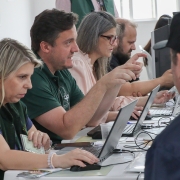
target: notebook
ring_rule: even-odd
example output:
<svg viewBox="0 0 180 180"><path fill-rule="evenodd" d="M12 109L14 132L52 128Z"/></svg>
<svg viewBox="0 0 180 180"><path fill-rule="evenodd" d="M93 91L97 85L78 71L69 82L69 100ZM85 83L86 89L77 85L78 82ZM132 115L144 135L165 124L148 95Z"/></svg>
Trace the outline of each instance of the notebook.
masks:
<svg viewBox="0 0 180 180"><path fill-rule="evenodd" d="M157 87L152 90L143 109L143 110L139 118L135 124L127 124L123 132L123 135L122 136L132 137L136 134L141 130L141 127L146 116L150 108L157 93L160 87L160 85L157 86Z"/></svg>
<svg viewBox="0 0 180 180"><path fill-rule="evenodd" d="M132 113L137 102L137 100L136 100L134 101L120 109L115 121L114 122L107 138L103 146L92 146L91 148L89 147L83 147L83 149L91 152L97 156L99 158L100 162L99 164L109 157L109 156L113 154L114 148L115 150L118 143L121 137L124 129L127 124L128 120L129 120L130 116ZM63 149L55 153L59 154L63 154L60 152L64 150ZM97 151L97 154L89 150L92 149L95 151Z"/></svg>

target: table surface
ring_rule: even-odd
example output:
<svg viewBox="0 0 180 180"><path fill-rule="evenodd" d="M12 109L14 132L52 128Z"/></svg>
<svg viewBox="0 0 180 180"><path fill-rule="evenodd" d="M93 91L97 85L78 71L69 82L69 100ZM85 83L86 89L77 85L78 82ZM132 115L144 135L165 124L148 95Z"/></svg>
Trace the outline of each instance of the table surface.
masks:
<svg viewBox="0 0 180 180"><path fill-rule="evenodd" d="M117 180L115 179L121 180L119 179L128 180L136 180L139 174L139 177L138 179L140 180L144 179L144 173L138 174L140 173L138 172L127 172L126 170L127 166L131 163L126 163L124 164L119 164L113 165L113 166L109 173L105 176L96 175L84 176L82 172L82 175L81 173L77 174L77 172L72 172L68 170L67 170L69 174L67 175L69 176L64 176L58 177L60 176L55 177L55 173L51 174L47 176L41 177L42 180L46 180L57 179L61 178L63 180L72 179L72 176L74 180L78 179L79 180L84 179L88 180L90 179L97 180L108 179ZM18 173L23 172L21 171L9 170L5 172L4 180L13 180L26 179L24 178L18 178L16 177ZM69 142L73 142L77 141L80 137L86 136L87 132L93 128L86 128L82 130L71 140L65 141L63 141L64 143ZM154 134L157 134L161 132L163 128L155 128L147 131L153 131ZM140 138L148 139L149 137L145 134ZM125 144L131 144L132 146L132 143L125 142L121 142L122 146ZM155 135L151 135L154 137L155 137Z"/></svg>

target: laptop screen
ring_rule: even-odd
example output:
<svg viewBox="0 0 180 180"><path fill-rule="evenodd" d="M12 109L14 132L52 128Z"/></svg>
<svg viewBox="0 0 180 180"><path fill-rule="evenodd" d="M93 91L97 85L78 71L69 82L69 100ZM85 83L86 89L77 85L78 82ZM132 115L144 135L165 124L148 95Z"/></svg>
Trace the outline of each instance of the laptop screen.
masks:
<svg viewBox="0 0 180 180"><path fill-rule="evenodd" d="M139 119L136 124L134 131L137 132L135 131L140 131L138 130L142 128L141 127L146 116L153 102L158 91L160 87L160 85L157 86L157 87L152 90L148 98L141 114Z"/></svg>
<svg viewBox="0 0 180 180"><path fill-rule="evenodd" d="M101 151L98 158L102 161L106 159L111 153L112 155L113 150L116 149L117 143L118 145L119 140L122 135L123 131L126 126L129 119L132 113L137 102L137 100L134 101L126 106L125 106L122 108L120 110L112 127L107 138Z"/></svg>

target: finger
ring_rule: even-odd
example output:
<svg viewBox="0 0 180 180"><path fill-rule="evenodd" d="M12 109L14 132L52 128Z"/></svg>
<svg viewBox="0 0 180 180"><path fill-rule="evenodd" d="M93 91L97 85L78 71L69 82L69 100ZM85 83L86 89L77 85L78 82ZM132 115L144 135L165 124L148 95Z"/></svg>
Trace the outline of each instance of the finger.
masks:
<svg viewBox="0 0 180 180"><path fill-rule="evenodd" d="M129 62L133 63L137 61L139 59L137 58L144 57L148 57L143 53L137 53L131 57L128 61Z"/></svg>
<svg viewBox="0 0 180 180"><path fill-rule="evenodd" d="M40 131L39 132L37 138L37 148L41 148L44 135L44 133Z"/></svg>
<svg viewBox="0 0 180 180"><path fill-rule="evenodd" d="M31 141L32 141L33 137L34 131L30 131L32 132L28 132L28 140Z"/></svg>

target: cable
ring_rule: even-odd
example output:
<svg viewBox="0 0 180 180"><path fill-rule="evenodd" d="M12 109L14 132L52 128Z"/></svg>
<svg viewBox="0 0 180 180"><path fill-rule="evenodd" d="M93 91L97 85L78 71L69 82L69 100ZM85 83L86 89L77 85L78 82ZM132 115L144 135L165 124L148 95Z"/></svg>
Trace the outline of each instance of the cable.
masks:
<svg viewBox="0 0 180 180"><path fill-rule="evenodd" d="M152 134L148 132L146 131L142 131L144 132L140 132L136 137L134 141L136 145L134 146L129 145L125 145L124 148L126 148L139 149L143 151L133 151L136 152L141 152L149 150L145 148L148 146L147 145L152 142L153 142L153 139L154 140L150 134ZM137 142L138 140L138 136L139 138L140 134L143 134L143 133L147 134L150 138L151 140L148 140L144 142L139 144ZM151 133L153 134L155 133Z"/></svg>
<svg viewBox="0 0 180 180"><path fill-rule="evenodd" d="M142 172L139 172L138 176L137 176L136 180L139 180L140 176L141 176Z"/></svg>

